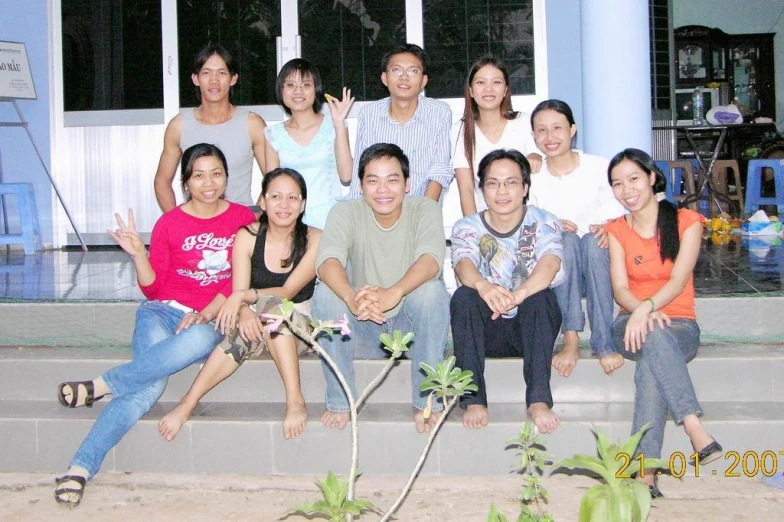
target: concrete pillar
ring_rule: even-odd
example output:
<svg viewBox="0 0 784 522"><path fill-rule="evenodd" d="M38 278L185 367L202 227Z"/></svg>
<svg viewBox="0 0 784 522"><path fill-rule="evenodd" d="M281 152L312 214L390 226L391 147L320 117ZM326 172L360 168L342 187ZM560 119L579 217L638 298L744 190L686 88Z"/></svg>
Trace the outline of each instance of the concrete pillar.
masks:
<svg viewBox="0 0 784 522"><path fill-rule="evenodd" d="M624 148L633 147L651 152L651 97L650 74L649 9L647 0L581 0L581 20L583 107L584 124L578 131L582 134L586 152L603 156L609 159Z"/></svg>

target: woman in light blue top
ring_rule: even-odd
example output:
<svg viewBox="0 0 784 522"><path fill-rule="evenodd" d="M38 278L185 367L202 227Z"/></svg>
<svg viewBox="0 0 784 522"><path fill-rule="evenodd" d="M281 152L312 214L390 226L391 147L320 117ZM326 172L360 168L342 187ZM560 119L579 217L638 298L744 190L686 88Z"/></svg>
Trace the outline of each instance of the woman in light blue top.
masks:
<svg viewBox="0 0 784 522"><path fill-rule="evenodd" d="M304 217L304 223L323 230L330 208L342 195L341 184L350 185L353 165L345 119L354 99L344 86L342 100L324 94L320 74L315 66L303 59L293 59L285 64L277 77L276 92L278 102L291 118L281 123L265 128L266 146L266 168L268 172L279 167L291 168L301 173L306 182L309 197ZM325 97L329 106L331 116L320 112Z"/></svg>

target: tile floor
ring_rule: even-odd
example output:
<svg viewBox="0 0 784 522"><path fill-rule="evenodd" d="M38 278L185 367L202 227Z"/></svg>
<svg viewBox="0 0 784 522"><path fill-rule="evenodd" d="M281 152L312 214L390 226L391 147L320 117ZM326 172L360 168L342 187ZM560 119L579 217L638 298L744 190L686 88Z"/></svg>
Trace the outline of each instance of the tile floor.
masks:
<svg viewBox="0 0 784 522"><path fill-rule="evenodd" d="M74 250L41 252L33 256L25 256L22 251L0 247L0 302L22 300L49 301L135 301L143 298L136 284L134 267L127 255L118 249L105 247L85 252ZM695 284L698 297L742 296L764 295L769 296L784 296L784 248L779 237L751 239L731 237L728 244L715 244L709 239L704 240L701 255L695 270ZM448 287L454 288L454 276L449 266L444 274Z"/></svg>

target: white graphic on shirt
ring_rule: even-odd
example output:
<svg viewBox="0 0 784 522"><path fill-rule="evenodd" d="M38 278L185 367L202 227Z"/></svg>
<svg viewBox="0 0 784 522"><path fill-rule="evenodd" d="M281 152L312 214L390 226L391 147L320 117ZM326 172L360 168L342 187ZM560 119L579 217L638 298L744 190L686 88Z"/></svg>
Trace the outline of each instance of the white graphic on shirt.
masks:
<svg viewBox="0 0 784 522"><path fill-rule="evenodd" d="M198 268L206 271L210 276L223 271L230 269L230 265L228 261L228 250L222 250L220 251L202 251L203 259L198 263Z"/></svg>
<svg viewBox="0 0 784 522"><path fill-rule="evenodd" d="M201 251L202 257L198 262L196 266L199 270L193 270L186 268L181 268L176 271L179 275L199 281L201 286L205 286L231 278L231 265L229 261L229 249L233 244L235 236L234 234L227 238L215 237L213 233L205 233L185 238L181 249L186 252L193 250Z"/></svg>

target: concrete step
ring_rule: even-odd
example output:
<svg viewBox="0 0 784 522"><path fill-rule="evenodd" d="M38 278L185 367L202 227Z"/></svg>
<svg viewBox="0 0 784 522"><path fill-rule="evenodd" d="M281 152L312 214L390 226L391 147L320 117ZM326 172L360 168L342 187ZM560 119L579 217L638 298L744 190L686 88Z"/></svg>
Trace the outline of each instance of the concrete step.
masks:
<svg viewBox="0 0 784 522"><path fill-rule="evenodd" d="M210 473L324 475L329 469L342 474L348 472L350 451L350 430L327 430L318 420L324 405L311 402L307 429L298 440L284 440L281 429L282 403L236 403L214 402L202 405L173 442L164 441L157 433L157 421L174 406L173 402L158 403L107 456L102 469L129 472ZM99 401L94 408L65 409L52 400L0 400L0 439L7 450L0 452L0 472L27 471L62 473L69 460L105 404ZM525 420L521 404L492 404L490 405L491 425L481 430L466 429L459 423L461 412L455 409L437 437L422 472L427 475L508 475L517 460L514 452L505 450L509 439L515 437ZM398 403L369 403L359 420L360 468L366 474L406 474L413 468L428 436L414 432L410 406ZM770 450L778 454L778 470L784 468L781 443L784 439L784 402L703 402L705 425L726 450L761 453ZM595 439L590 426L601 428L613 440L625 439L629 435L633 405L629 403L588 402L584 403L558 403L555 408L563 423L554 433L545 436L547 449L558 460L578 453L595 454ZM680 465L676 451L688 458L693 451L682 429L668 422L662 456L667 459L674 454L676 470ZM704 475L714 470L721 476L730 468L731 460L720 460L700 470Z"/></svg>
<svg viewBox="0 0 784 522"><path fill-rule="evenodd" d="M127 301L33 302L0 302L0 344L7 345L40 346L129 346L133 331L135 312L139 302ZM697 315L704 342L763 343L784 341L784 321L779 320L784 314L784 297L769 297L759 293L759 297L709 297L696 299ZM589 337L588 330L581 336L585 342Z"/></svg>
<svg viewBox="0 0 784 522"><path fill-rule="evenodd" d="M716 344L702 346L698 355L688 366L699 398L703 401L775 401L784 399L784 345L733 345ZM126 348L0 348L0 383L0 396L5 400L49 400L55 398L57 383L94 378L114 366L130 360L130 350ZM555 403L632 402L634 398L634 363L628 362L611 376L607 376L589 350L582 350L580 361L570 378L563 378L553 371L551 382ZM251 360L204 398L204 402L285 402L284 390L272 360ZM525 390L522 377L522 359L495 359L487 361L485 375L490 403L522 404ZM410 361L403 360L397 363L385 380L370 397L370 402L408 404L410 400ZM305 398L310 402L324 401L325 385L320 361L312 355L301 361L301 376ZM194 365L171 377L162 401L177 401L187 390L198 372L198 366ZM384 361L355 361L358 390L362 389L381 369Z"/></svg>

